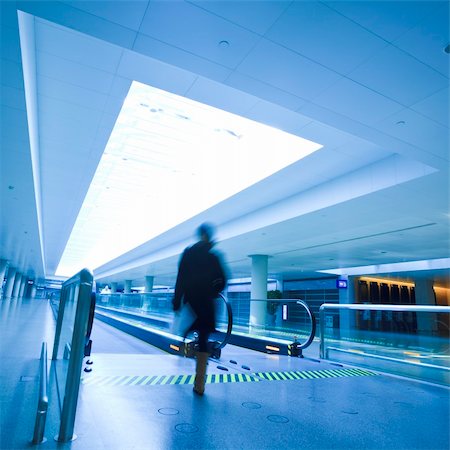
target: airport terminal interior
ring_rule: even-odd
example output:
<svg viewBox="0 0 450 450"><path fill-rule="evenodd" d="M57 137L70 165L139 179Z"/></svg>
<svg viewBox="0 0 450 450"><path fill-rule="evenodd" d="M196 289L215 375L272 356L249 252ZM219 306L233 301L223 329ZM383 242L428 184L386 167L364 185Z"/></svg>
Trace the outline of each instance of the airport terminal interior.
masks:
<svg viewBox="0 0 450 450"><path fill-rule="evenodd" d="M101 0L23 1L1 0L0 243L0 449L148 450L195 449L387 449L448 450L450 446L450 150L449 141L450 3L438 0ZM215 326L203 351L202 331L186 328L188 304L175 313L173 306L181 255L202 238L197 232L201 224L209 224L211 251L224 267L225 288L211 296L208 308L215 313Z"/></svg>

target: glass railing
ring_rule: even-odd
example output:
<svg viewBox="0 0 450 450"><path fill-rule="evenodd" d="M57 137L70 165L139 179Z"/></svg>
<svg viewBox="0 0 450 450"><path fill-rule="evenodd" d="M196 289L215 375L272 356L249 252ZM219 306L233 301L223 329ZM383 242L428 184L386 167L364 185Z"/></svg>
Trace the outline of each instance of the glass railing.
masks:
<svg viewBox="0 0 450 450"><path fill-rule="evenodd" d="M233 335L240 335L248 337L258 338L286 344L297 343L299 348L306 348L313 340L315 333L315 318L305 301L293 299L268 299L263 300L253 299L249 301L232 301L219 298L216 301L216 329L221 333L230 334L232 325ZM172 308L173 293L126 294L119 293L115 294L99 294L97 300L98 312L121 315L138 325L147 326L169 332L175 317ZM232 314L233 320L229 321Z"/></svg>
<svg viewBox="0 0 450 450"><path fill-rule="evenodd" d="M450 346L449 333L450 307L442 306L342 304L323 304L320 308L320 358L353 364L381 371L446 385L450 385Z"/></svg>
<svg viewBox="0 0 450 450"><path fill-rule="evenodd" d="M52 357L52 369L55 376L61 412L61 420L59 433L57 440L61 442L70 441L73 437L74 427L80 382L81 371L84 355L91 302L91 297L93 282L93 274L85 268L62 284L60 302L55 301L58 311Z"/></svg>
<svg viewBox="0 0 450 450"><path fill-rule="evenodd" d="M306 348L313 340L315 333L315 318L305 301L294 299L250 299L250 302L236 302L232 303L233 311L237 319L234 324L233 334L243 334L254 337L263 337L273 341L288 344L297 341L302 348Z"/></svg>
<svg viewBox="0 0 450 450"><path fill-rule="evenodd" d="M113 294L97 294L97 312L115 315L123 317L128 322L137 326L148 327L165 332L172 333L175 316L172 305L173 293L144 293L140 294L136 293L130 294L117 293ZM219 339L221 348L225 345L227 337L231 333L232 325L232 312L227 300L224 296L220 295L215 301L216 311L216 329L225 336Z"/></svg>

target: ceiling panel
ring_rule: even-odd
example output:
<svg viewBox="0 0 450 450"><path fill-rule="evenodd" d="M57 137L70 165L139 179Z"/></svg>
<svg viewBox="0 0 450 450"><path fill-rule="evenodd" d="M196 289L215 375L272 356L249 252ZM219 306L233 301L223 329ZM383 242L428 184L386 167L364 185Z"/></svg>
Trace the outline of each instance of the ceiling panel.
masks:
<svg viewBox="0 0 450 450"><path fill-rule="evenodd" d="M37 19L35 24L36 44L36 48L42 51L58 57L105 71L114 73L117 68L119 62L123 51L120 47L113 45L107 45L104 41L98 40L75 31L69 29L51 24L47 21Z"/></svg>
<svg viewBox="0 0 450 450"><path fill-rule="evenodd" d="M126 96L128 92L129 88L131 84L131 80L126 77L119 76L118 72L114 77L113 80L111 88L109 94L110 97L120 97L124 99Z"/></svg>
<svg viewBox="0 0 450 450"><path fill-rule="evenodd" d="M95 90L100 93L105 94L109 93L113 81L114 75L110 73L65 59L43 52L37 51L37 61L36 65L37 75L41 75L81 87L83 88Z"/></svg>
<svg viewBox="0 0 450 450"><path fill-rule="evenodd" d="M29 144L28 135L27 118L26 111L13 107L13 108L2 105L1 110L1 121L2 129L0 135L0 139L2 144L2 148L11 150L11 147L15 148L16 143L21 143Z"/></svg>
<svg viewBox="0 0 450 450"><path fill-rule="evenodd" d="M343 78L318 96L314 98L314 103L359 121L365 124L372 125L378 122L388 116L403 109L403 106L398 103L363 86L348 79Z"/></svg>
<svg viewBox="0 0 450 450"><path fill-rule="evenodd" d="M433 94L425 99L411 106L411 110L412 109L437 122L444 126L449 127L450 121L449 115L450 107L450 96L449 87Z"/></svg>
<svg viewBox="0 0 450 450"><path fill-rule="evenodd" d="M268 0L255 2L256 1L222 1L192 1L190 2L202 8L256 33L263 35L279 17L287 7L291 4L291 0L282 0L272 1Z"/></svg>
<svg viewBox="0 0 450 450"><path fill-rule="evenodd" d="M266 33L265 37L295 51L304 56L342 74L349 72L363 62L370 56L386 46L386 42L320 2L293 2L272 28Z"/></svg>
<svg viewBox="0 0 450 450"><path fill-rule="evenodd" d="M20 6L21 10L38 17L54 23L106 41L126 48L131 48L136 38L136 31L130 29L114 23L110 21L71 6L62 2L46 1L33 1L31 2L21 2ZM104 6L108 5L107 1L101 1Z"/></svg>
<svg viewBox="0 0 450 450"><path fill-rule="evenodd" d="M434 154L420 148L405 141L376 128L368 126L357 121L337 113L330 109L325 108L311 102L300 108L301 113L327 124L331 124L336 128L372 142L385 148L418 160L424 163L438 168L442 166L442 159ZM390 116L385 122L388 127L390 118L394 124L400 120Z"/></svg>
<svg viewBox="0 0 450 450"><path fill-rule="evenodd" d="M317 121L310 120L310 122L303 127L301 131L302 137L315 141L331 149L341 146L352 141L355 137L350 134L336 128Z"/></svg>
<svg viewBox="0 0 450 450"><path fill-rule="evenodd" d="M391 42L404 34L419 23L429 13L435 2L425 1L377 1L325 1L327 5L377 35Z"/></svg>
<svg viewBox="0 0 450 450"><path fill-rule="evenodd" d="M102 114L102 110L94 103L93 108L79 105L40 94L39 97L39 110L42 118L53 120L62 121L66 120L72 122L72 127L75 129L79 129L87 124L87 128L91 129L95 128Z"/></svg>
<svg viewBox="0 0 450 450"><path fill-rule="evenodd" d="M133 46L133 50L139 53L172 65L178 68L192 71L197 74L203 76L219 81L227 78L231 72L231 69L210 60L201 55L200 56L191 52L163 42L145 35L139 34Z"/></svg>
<svg viewBox="0 0 450 450"><path fill-rule="evenodd" d="M148 4L148 0L140 0L136 1L130 0L124 1L120 0L110 1L72 1L64 0L64 2L76 8L87 12L92 15L97 16L112 22L134 30L138 30L145 12Z"/></svg>
<svg viewBox="0 0 450 450"><path fill-rule="evenodd" d="M19 39L18 28L9 26L2 20L0 30L0 41L1 55L2 59L8 60L20 63L21 61L21 52L20 48Z"/></svg>
<svg viewBox="0 0 450 450"><path fill-rule="evenodd" d="M19 89L23 90L24 88L22 72L22 67L21 63L10 60L4 59L2 58L1 62L0 73L0 77L2 84Z"/></svg>
<svg viewBox="0 0 450 450"><path fill-rule="evenodd" d="M394 45L402 49L424 63L435 69L448 78L450 70L449 61L449 55L444 52L444 48L449 44L450 28L449 30L450 4L448 1L431 1L426 3L427 11L420 22L394 41Z"/></svg>
<svg viewBox="0 0 450 450"><path fill-rule="evenodd" d="M302 133L302 129L311 122L311 119L285 108L266 101L260 100L247 112L247 117L275 128L303 137Z"/></svg>
<svg viewBox="0 0 450 450"><path fill-rule="evenodd" d="M49 98L40 98L39 112L40 116L39 121L39 125L42 130L40 135L43 140L47 139L61 143L61 151L64 151L64 144L72 142L77 143L78 153L82 154L89 152L92 140L94 139L101 117L102 113L95 110L79 107L76 114L71 104L71 110L66 110L64 114L58 114L58 103L51 103ZM45 148L40 148L41 152L45 153Z"/></svg>
<svg viewBox="0 0 450 450"><path fill-rule="evenodd" d="M132 51L125 51L117 72L117 74L130 80L134 80L175 93L180 95L186 92L195 80L195 75L186 71L161 62Z"/></svg>
<svg viewBox="0 0 450 450"><path fill-rule="evenodd" d="M6 86L2 84L0 87L0 104L7 107L14 108L26 111L26 106L24 94L23 90L17 88Z"/></svg>
<svg viewBox="0 0 450 450"><path fill-rule="evenodd" d="M93 89L86 88L67 83L66 82L40 75L37 81L37 90L38 94L49 98L60 100L60 101L79 106L88 107L92 109L103 110L108 97L106 94L100 93Z"/></svg>
<svg viewBox="0 0 450 450"><path fill-rule="evenodd" d="M408 142L425 150L425 151L438 156L448 161L450 159L449 150L449 129L421 115L410 109L406 109L394 114L385 120L381 121L378 125L381 130L406 142Z"/></svg>
<svg viewBox="0 0 450 450"><path fill-rule="evenodd" d="M392 46L388 46L367 61L349 74L348 77L406 106L411 105L448 86L448 79L426 65L402 51Z"/></svg>
<svg viewBox="0 0 450 450"><path fill-rule="evenodd" d="M377 160L382 159L392 154L387 150L370 142L360 139L355 138L348 142L343 145L336 147L338 148L333 149L340 154L350 158L361 162L361 164L369 164Z"/></svg>
<svg viewBox="0 0 450 450"><path fill-rule="evenodd" d="M233 24L194 5L184 2L150 2L139 32L185 50L230 68L235 68L248 52L252 49L259 39L259 36ZM219 43L224 40L228 42L229 46L222 47Z"/></svg>
<svg viewBox="0 0 450 450"><path fill-rule="evenodd" d="M282 89L278 88L249 76L235 72L234 71L226 80L225 83L235 88L254 95L265 100L294 111L298 109L307 102L306 101Z"/></svg>
<svg viewBox="0 0 450 450"><path fill-rule="evenodd" d="M196 79L185 95L189 98L199 102L231 112L238 115L246 116L248 111L258 102L258 99L251 95L235 89L218 82L212 81L202 77Z"/></svg>
<svg viewBox="0 0 450 450"><path fill-rule="evenodd" d="M237 71L272 85L304 99L312 99L338 80L340 76L330 70L319 65L286 48L263 39L258 44L238 67Z"/></svg>

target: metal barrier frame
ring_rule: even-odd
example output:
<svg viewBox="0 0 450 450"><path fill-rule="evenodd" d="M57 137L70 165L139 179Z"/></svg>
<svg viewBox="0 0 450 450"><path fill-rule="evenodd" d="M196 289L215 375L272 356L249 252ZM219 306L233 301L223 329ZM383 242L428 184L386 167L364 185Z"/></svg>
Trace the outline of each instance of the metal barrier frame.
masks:
<svg viewBox="0 0 450 450"><path fill-rule="evenodd" d="M325 328L324 313L325 309L344 310L364 310L379 311L402 312L429 312L440 313L438 312L450 313L450 307L446 306L407 305L397 305L375 304L367 305L369 304L336 304L324 303L319 307L320 329L320 358L324 360L325 354L325 349L324 336Z"/></svg>
<svg viewBox="0 0 450 450"><path fill-rule="evenodd" d="M47 392L48 390L48 381L47 358L47 343L43 342L42 344L40 360L40 367L39 371L40 375L39 396L34 431L33 438L31 442L33 444L39 444L45 442L44 433L49 401Z"/></svg>
<svg viewBox="0 0 450 450"><path fill-rule="evenodd" d="M55 439L60 442L67 442L74 439L74 427L80 382L81 372L84 355L85 341L87 330L91 300L91 295L93 283L93 275L88 269L84 269L63 283L53 350L52 360L57 360L60 337L68 291L68 287L72 285L79 285L79 289L71 344L71 348L62 409L59 435Z"/></svg>

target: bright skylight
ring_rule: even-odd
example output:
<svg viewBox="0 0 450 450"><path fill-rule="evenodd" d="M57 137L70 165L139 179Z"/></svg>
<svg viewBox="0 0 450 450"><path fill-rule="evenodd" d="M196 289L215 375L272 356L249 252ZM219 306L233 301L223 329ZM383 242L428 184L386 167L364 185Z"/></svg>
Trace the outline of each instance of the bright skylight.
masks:
<svg viewBox="0 0 450 450"><path fill-rule="evenodd" d="M84 267L94 269L256 183L322 147L321 145L239 116L133 81L83 204L57 270L56 275L71 276Z"/></svg>

